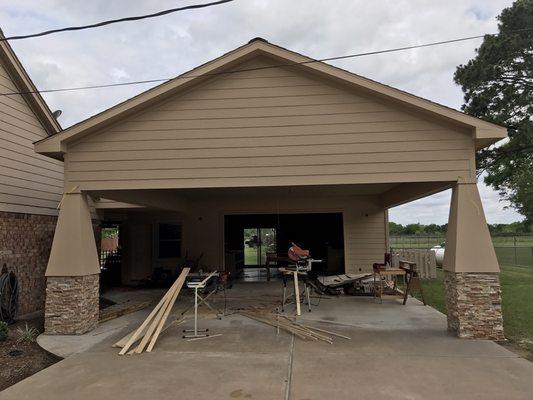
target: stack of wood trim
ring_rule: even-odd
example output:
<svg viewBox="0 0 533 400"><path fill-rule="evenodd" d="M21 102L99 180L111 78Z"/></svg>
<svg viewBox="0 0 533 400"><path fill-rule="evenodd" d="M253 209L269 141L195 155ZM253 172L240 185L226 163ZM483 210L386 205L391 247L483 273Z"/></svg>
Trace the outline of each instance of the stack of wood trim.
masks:
<svg viewBox="0 0 533 400"><path fill-rule="evenodd" d="M303 340L322 341L333 345L333 336L334 336L346 339L350 339L349 337L333 332L297 323L283 315L271 314L246 311L241 311L240 314L249 318L288 332Z"/></svg>
<svg viewBox="0 0 533 400"><path fill-rule="evenodd" d="M149 307L152 303L149 301L143 301L145 302L122 303L112 305L100 311L99 318L99 323L107 322L108 321L140 310Z"/></svg>
<svg viewBox="0 0 533 400"><path fill-rule="evenodd" d="M159 336L169 325L165 326L166 322L181 289L191 268L184 268L179 276L171 287L141 325L134 331L117 342L113 347L123 347L118 355L141 353L146 349L147 352L151 352ZM131 350L129 349L140 340L139 345Z"/></svg>

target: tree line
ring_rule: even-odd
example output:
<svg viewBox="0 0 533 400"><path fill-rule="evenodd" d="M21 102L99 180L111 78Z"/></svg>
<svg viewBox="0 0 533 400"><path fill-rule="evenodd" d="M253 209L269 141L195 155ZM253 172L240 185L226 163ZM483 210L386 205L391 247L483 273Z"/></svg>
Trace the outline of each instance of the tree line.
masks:
<svg viewBox="0 0 533 400"><path fill-rule="evenodd" d="M445 236L447 229L447 224L440 225L436 224L430 224L426 225L418 223L404 225L393 222L389 222L389 234L392 236L403 236L407 235L426 236ZM501 235L521 235L533 233L532 224L525 220L506 224L488 224L489 230L492 236Z"/></svg>

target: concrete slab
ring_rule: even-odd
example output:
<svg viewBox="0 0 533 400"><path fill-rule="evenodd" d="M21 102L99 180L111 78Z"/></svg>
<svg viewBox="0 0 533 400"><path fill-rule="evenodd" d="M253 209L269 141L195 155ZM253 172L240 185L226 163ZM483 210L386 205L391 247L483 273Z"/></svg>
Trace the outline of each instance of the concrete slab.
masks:
<svg viewBox="0 0 533 400"><path fill-rule="evenodd" d="M71 357L31 377L0 394L0 398L5 399L29 400L40 399L68 400L77 399L111 399L120 400L143 399L189 399L240 398L263 399L283 398L285 390L287 371L287 357L279 354L209 352L199 355L193 352L184 352L180 353L160 351L140 356L120 357L112 352L88 352Z"/></svg>
<svg viewBox="0 0 533 400"><path fill-rule="evenodd" d="M136 313L126 315L116 319L108 321L100 325L94 330L83 335L48 335L42 334L37 337L37 343L44 349L63 358L69 357L76 354L84 352L96 345L102 342L108 343L110 338L115 337L117 333L122 332L130 326L132 327L138 322L141 315L147 315L147 311L143 310ZM121 337L127 333L124 333Z"/></svg>
<svg viewBox="0 0 533 400"><path fill-rule="evenodd" d="M144 310L130 314L99 324L97 328L92 331L82 335L50 335L42 334L38 336L37 341L40 346L46 350L63 358L86 351L99 343L104 342L115 335L120 332L127 331L121 337L127 333L130 326L132 330L140 319L147 316L150 310ZM145 289L141 290L110 290L103 295L118 304L124 304L133 300L136 302L151 302L156 304L163 295L165 291L162 289Z"/></svg>
<svg viewBox="0 0 533 400"><path fill-rule="evenodd" d="M103 340L89 339L83 346L84 350L0 393L0 400L41 399L148 399L284 399L305 400L331 398L338 399L370 398L377 399L530 399L533 392L533 364L493 342L459 339L447 333L445 316L413 299L405 307L393 300L378 304L369 298L341 297L321 301L310 313L304 313L298 322L348 335L352 340L335 338L333 345L320 342L304 342L282 331L278 336L275 328L233 313L218 321L212 313L202 313L200 325L221 336L190 342L182 339L182 329L192 327L192 321L171 328L162 335L152 353L121 357L111 345L138 325L147 316L148 309L105 323L91 334ZM213 302L214 306L231 311L243 307L273 307L279 299L279 283L236 285L225 297L217 295ZM177 310L184 309L192 300L184 295L177 306Z"/></svg>
<svg viewBox="0 0 533 400"><path fill-rule="evenodd" d="M414 355L407 352L394 355L378 353L380 348L376 348L374 354L344 353L331 354L327 350L311 352L300 351L297 344L294 354L291 387L291 399L299 399L314 400L332 398L339 400L360 398L385 399L435 400L446 399L490 399L523 400L530 399L533 388L531 378L533 370L530 362L512 355L492 357L490 353L478 356L466 355Z"/></svg>

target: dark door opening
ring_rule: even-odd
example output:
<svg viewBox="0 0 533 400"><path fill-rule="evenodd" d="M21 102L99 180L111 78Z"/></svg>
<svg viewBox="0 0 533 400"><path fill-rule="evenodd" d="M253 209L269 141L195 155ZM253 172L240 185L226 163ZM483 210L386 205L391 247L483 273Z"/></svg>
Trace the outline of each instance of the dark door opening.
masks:
<svg viewBox="0 0 533 400"><path fill-rule="evenodd" d="M277 253L280 257L285 257L292 241L310 251L312 257L316 259L323 259L324 263L315 265L314 270L321 274L340 274L345 272L344 261L343 213L304 213L300 214L263 214L225 215L225 253L226 269L235 272L245 268L265 266L267 253Z"/></svg>
<svg viewBox="0 0 533 400"><path fill-rule="evenodd" d="M101 226L100 256L101 278L102 287L114 287L122 285L122 245L121 224L112 222L103 222Z"/></svg>

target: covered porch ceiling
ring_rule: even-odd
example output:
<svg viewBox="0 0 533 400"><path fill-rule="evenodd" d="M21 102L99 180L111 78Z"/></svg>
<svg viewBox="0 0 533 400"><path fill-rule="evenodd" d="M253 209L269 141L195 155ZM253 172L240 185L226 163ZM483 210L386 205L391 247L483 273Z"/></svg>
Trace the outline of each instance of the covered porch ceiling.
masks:
<svg viewBox="0 0 533 400"><path fill-rule="evenodd" d="M211 199L215 197L229 198L233 197L246 198L281 198L285 196L296 196L306 198L316 198L350 196L373 196L382 207L387 209L431 195L450 188L454 182L448 181L436 181L434 182L378 183L374 184L334 185L284 186L223 188L179 189L112 190L94 191L87 192L95 201L95 207L102 210L109 209L150 208L175 211L181 211L190 204L200 200Z"/></svg>

